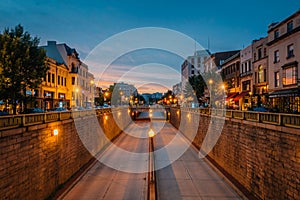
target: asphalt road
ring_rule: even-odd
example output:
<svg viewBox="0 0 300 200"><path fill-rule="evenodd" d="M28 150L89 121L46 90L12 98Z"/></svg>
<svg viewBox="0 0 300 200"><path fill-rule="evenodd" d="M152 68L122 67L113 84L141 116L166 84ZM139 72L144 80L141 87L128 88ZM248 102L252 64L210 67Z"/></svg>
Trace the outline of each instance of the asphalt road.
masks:
<svg viewBox="0 0 300 200"><path fill-rule="evenodd" d="M223 177L218 175L204 160L198 158L196 149L190 147L186 140L178 134L176 129L166 122L137 122L131 124L122 135L115 140L113 144L108 147L105 152L97 157L103 162L98 162L87 171L77 182L62 195L60 199L70 200L77 199L111 199L115 200L122 199L143 199L147 199L147 189L148 152L149 142L147 136L150 126L157 132L154 138L155 154L156 177L158 195L158 199L232 199L241 199L237 193L224 181Z"/></svg>

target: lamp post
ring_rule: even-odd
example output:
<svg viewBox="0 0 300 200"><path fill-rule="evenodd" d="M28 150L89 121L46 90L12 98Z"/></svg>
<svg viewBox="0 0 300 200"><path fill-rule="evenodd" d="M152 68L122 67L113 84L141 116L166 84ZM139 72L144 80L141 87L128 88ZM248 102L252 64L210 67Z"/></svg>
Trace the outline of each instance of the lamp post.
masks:
<svg viewBox="0 0 300 200"><path fill-rule="evenodd" d="M208 82L209 84L209 90L210 104L211 109L212 107L212 97L211 92L212 94L212 88L213 80L211 79L210 78Z"/></svg>
<svg viewBox="0 0 300 200"><path fill-rule="evenodd" d="M79 100L78 95L79 89L77 87L75 90L75 97L76 107L78 107L78 98Z"/></svg>

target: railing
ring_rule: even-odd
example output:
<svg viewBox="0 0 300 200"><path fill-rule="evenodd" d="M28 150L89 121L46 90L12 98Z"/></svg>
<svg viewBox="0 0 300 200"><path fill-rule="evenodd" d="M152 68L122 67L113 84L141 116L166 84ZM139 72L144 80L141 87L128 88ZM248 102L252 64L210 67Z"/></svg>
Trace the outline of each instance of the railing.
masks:
<svg viewBox="0 0 300 200"><path fill-rule="evenodd" d="M103 108L105 109L88 110L68 112L56 112L40 113L32 114L14 115L0 116L0 130L10 129L12 128L23 127L31 125L41 124L46 123L71 119L88 116L93 115L97 115L99 116L107 113L111 113L113 109L107 108ZM125 108L115 108L116 110L120 110Z"/></svg>
<svg viewBox="0 0 300 200"><path fill-rule="evenodd" d="M298 114L273 113L265 112L244 111L236 110L213 109L201 108L188 108L182 107L181 110L187 112L189 112L197 114L204 114L212 116L216 116L243 120L257 122L267 124L271 124L281 126L291 127L300 129L300 115Z"/></svg>

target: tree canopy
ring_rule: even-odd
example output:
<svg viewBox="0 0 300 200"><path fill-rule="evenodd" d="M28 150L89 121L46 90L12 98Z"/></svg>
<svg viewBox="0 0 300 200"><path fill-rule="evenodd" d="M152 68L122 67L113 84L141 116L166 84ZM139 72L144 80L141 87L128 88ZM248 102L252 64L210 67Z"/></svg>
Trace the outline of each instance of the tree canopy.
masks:
<svg viewBox="0 0 300 200"><path fill-rule="evenodd" d="M14 29L10 29L6 28L0 36L0 93L1 99L6 101L13 105L14 115L16 112L16 106L18 102L23 102L26 107L26 90L35 89L41 84L49 68L46 62L46 54L43 49L38 47L39 43L39 38L31 36L28 32L24 31L24 29L21 25L17 25Z"/></svg>

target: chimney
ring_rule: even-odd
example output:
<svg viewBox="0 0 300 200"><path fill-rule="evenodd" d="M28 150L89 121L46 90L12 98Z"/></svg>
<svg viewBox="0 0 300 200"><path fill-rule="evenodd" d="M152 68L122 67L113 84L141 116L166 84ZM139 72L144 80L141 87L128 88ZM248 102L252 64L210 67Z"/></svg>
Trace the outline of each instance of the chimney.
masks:
<svg viewBox="0 0 300 200"><path fill-rule="evenodd" d="M56 41L47 41L47 46L52 46L56 45Z"/></svg>

